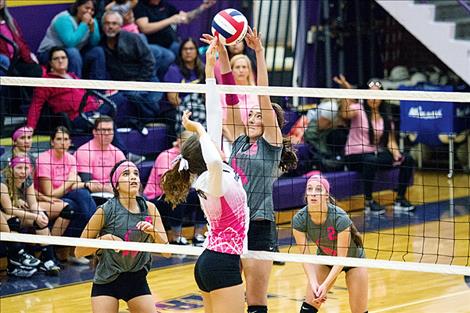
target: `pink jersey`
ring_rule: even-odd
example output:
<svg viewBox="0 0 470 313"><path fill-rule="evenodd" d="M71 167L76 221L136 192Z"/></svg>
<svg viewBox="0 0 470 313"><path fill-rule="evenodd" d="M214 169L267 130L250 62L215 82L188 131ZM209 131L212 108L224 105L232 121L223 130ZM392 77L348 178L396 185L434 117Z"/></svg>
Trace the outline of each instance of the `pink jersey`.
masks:
<svg viewBox="0 0 470 313"><path fill-rule="evenodd" d="M200 175L193 186L198 192L202 208L208 221L208 235L204 244L206 249L222 253L242 255L247 249L247 236L249 221L249 211L246 194L240 179L230 166L223 164L222 182L223 196L217 197L210 195L207 191L209 187L209 176L207 171Z"/></svg>
<svg viewBox="0 0 470 313"><path fill-rule="evenodd" d="M93 139L83 145L76 151L75 155L77 162L77 169L79 173L87 173L91 174L93 180L97 180L101 183L109 183L110 179L110 173L115 164L125 159L123 152L111 144L103 151L96 140L97 139Z"/></svg>
<svg viewBox="0 0 470 313"><path fill-rule="evenodd" d="M179 155L180 151L179 147L175 147L161 152L155 161L149 177L146 186L144 190L144 195L149 199L155 199L163 194L160 184L161 179L164 173L170 169L172 161Z"/></svg>
<svg viewBox="0 0 470 313"><path fill-rule="evenodd" d="M47 178L51 179L53 189L55 189L59 187L68 180L71 175L75 175L77 172L76 160L74 156L67 152L65 152L62 158L58 159L55 155L52 149L44 152L39 155L36 161L35 174L35 184L36 188L39 188L39 184L38 182L39 178Z"/></svg>
<svg viewBox="0 0 470 313"><path fill-rule="evenodd" d="M362 104L356 103L349 105L349 111L357 111L356 115L351 121L350 130L347 141L345 149L345 155L359 154L372 153L377 151L377 145L375 144L371 145L369 139L369 126L366 113L363 108ZM372 120L372 124L375 131L376 143L379 142L384 130L384 123L383 118L379 120Z"/></svg>

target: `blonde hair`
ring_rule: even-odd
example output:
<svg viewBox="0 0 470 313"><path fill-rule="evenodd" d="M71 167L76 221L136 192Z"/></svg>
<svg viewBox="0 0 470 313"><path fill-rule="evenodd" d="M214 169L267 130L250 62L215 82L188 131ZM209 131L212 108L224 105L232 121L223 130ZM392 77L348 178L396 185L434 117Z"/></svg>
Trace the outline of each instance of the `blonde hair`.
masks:
<svg viewBox="0 0 470 313"><path fill-rule="evenodd" d="M2 174L5 179L5 184L7 187L8 191L8 195L11 200L12 206L17 208L18 204L18 200L20 199L20 196L15 185L14 178L13 170L9 164L2 172Z"/></svg>
<svg viewBox="0 0 470 313"><path fill-rule="evenodd" d="M233 68L235 63L240 60L244 60L247 64L247 66L249 71L248 78L248 82L247 80L248 85L256 85L254 75L253 70L250 59L245 55L243 54L240 54L233 56L230 61L230 63L233 70Z"/></svg>

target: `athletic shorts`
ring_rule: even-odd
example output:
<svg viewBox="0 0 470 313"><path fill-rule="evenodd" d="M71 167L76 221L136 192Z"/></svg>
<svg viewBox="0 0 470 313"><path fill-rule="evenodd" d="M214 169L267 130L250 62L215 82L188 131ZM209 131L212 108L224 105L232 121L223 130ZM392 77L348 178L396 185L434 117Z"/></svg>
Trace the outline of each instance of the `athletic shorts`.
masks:
<svg viewBox="0 0 470 313"><path fill-rule="evenodd" d="M205 249L197 260L194 271L195 280L200 290L204 292L210 292L218 289L236 286L242 284L240 260L240 256L238 255L222 253Z"/></svg>
<svg viewBox="0 0 470 313"><path fill-rule="evenodd" d="M356 268L354 267L343 267L342 271L346 273L350 270ZM330 265L325 265L330 268L330 270L334 267Z"/></svg>
<svg viewBox="0 0 470 313"><path fill-rule="evenodd" d="M142 269L136 272L128 272L122 273L113 281L109 283L103 284L99 284L93 283L91 293L91 297L104 296L108 296L113 297L117 299L121 299L127 302L132 299L139 296L148 295L152 295L146 279L147 273L146 269Z"/></svg>
<svg viewBox="0 0 470 313"><path fill-rule="evenodd" d="M248 250L259 251L265 251L272 252L276 251L277 247L277 239L274 222L267 220L261 220L257 221L250 221L248 235Z"/></svg>

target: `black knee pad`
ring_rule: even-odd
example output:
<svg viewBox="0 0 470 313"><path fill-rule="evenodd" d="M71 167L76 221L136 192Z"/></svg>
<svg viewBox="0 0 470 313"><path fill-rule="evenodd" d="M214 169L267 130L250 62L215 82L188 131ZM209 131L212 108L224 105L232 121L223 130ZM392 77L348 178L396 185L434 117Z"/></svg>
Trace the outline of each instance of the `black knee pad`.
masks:
<svg viewBox="0 0 470 313"><path fill-rule="evenodd" d="M301 308L299 312L302 313L314 313L318 312L318 309L311 305L305 302L303 302Z"/></svg>
<svg viewBox="0 0 470 313"><path fill-rule="evenodd" d="M59 215L59 217L61 217L65 219L69 220L73 219L76 214L75 210L72 206L68 205L67 206L63 208L63 209Z"/></svg>
<svg viewBox="0 0 470 313"><path fill-rule="evenodd" d="M267 313L268 311L268 310L267 306L260 306L257 305L253 306L248 306L248 313Z"/></svg>
<svg viewBox="0 0 470 313"><path fill-rule="evenodd" d="M19 232L21 227L21 222L19 218L17 217L12 217L6 221L10 229L10 231Z"/></svg>

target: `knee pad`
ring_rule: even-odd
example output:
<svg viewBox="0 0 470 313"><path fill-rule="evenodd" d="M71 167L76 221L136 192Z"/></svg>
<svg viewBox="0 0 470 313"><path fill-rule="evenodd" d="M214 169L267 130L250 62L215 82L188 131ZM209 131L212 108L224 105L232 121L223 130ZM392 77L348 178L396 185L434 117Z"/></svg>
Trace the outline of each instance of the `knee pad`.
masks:
<svg viewBox="0 0 470 313"><path fill-rule="evenodd" d="M303 302L300 311L300 313L314 313L318 312L318 309L311 305L305 302Z"/></svg>
<svg viewBox="0 0 470 313"><path fill-rule="evenodd" d="M21 227L21 222L19 218L17 217L12 217L6 221L10 229L10 231L19 232Z"/></svg>
<svg viewBox="0 0 470 313"><path fill-rule="evenodd" d="M76 211L75 210L72 206L68 205L67 206L63 208L63 209L59 215L59 217L61 217L65 219L70 220L76 215Z"/></svg>
<svg viewBox="0 0 470 313"><path fill-rule="evenodd" d="M268 310L267 306L261 306L254 305L256 306L248 306L248 313L267 313L268 311Z"/></svg>

